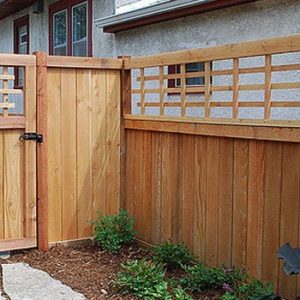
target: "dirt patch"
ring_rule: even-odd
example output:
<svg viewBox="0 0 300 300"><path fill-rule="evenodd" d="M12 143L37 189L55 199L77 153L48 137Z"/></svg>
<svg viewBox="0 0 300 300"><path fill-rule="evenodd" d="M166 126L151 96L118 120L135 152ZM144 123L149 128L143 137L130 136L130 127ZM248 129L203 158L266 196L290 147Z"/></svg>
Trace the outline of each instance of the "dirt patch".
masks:
<svg viewBox="0 0 300 300"><path fill-rule="evenodd" d="M88 241L77 245L69 246L59 245L52 248L47 252L43 253L36 250L28 250L19 252L14 254L7 260L1 260L1 263L8 263L23 262L27 263L32 267L45 271L54 278L59 280L70 287L74 290L85 295L87 299L138 299L131 296L121 296L114 290L113 286L116 274L121 268L121 264L130 259L140 259L149 255L148 251L139 247L137 244L123 247L118 255L113 255L101 250L91 242Z"/></svg>

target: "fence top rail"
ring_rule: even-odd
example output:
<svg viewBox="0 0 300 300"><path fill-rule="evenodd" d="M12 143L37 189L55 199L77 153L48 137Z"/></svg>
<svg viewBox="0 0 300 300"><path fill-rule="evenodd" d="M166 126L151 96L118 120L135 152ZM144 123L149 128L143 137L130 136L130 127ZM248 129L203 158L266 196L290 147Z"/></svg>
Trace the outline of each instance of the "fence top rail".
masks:
<svg viewBox="0 0 300 300"><path fill-rule="evenodd" d="M206 48L164 53L157 55L141 57L129 57L124 60L124 69L130 69L161 66L180 64L198 62L212 61L229 59L276 54L287 53L300 51L300 35L293 35L284 37L268 39L256 41L244 42L236 44L231 44L220 46Z"/></svg>
<svg viewBox="0 0 300 300"><path fill-rule="evenodd" d="M85 68L92 69L122 69L123 65L123 60L121 59L105 58L94 58L80 57L58 56L48 56L47 59L47 66L49 67L66 68L79 68L87 69Z"/></svg>
<svg viewBox="0 0 300 300"><path fill-rule="evenodd" d="M36 56L34 55L29 55L9 54L0 54L0 66L10 66L8 67L16 66L20 66L24 67L28 66L32 66L36 65Z"/></svg>

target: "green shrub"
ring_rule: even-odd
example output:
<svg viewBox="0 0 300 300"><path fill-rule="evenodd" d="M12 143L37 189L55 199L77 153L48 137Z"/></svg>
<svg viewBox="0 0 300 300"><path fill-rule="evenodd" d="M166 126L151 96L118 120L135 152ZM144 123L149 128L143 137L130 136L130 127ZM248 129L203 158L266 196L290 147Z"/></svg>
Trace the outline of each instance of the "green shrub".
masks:
<svg viewBox="0 0 300 300"><path fill-rule="evenodd" d="M172 299L168 291L168 284L164 279L165 273L161 264L156 264L152 262L147 261L144 259L142 260L136 260L128 262L122 265L122 271L117 274L117 278L115 286L119 289L121 293L126 294L132 294L142 299L148 300L155 299L160 299L165 300Z"/></svg>
<svg viewBox="0 0 300 300"><path fill-rule="evenodd" d="M194 266L189 266L185 267L186 274L180 281L181 286L194 292L210 290L214 291L221 290L230 291L234 289L240 283L248 277L243 271L235 269L227 269L213 268L207 267L202 264L198 264Z"/></svg>
<svg viewBox="0 0 300 300"><path fill-rule="evenodd" d="M179 268L184 265L189 264L194 258L187 247L182 243L176 244L170 243L172 242L165 242L160 245L154 248L154 253L153 260L156 262L164 264L169 270L172 269Z"/></svg>
<svg viewBox="0 0 300 300"><path fill-rule="evenodd" d="M232 292L226 292L221 298L221 300L270 300L275 299L273 295L273 288L271 283L263 282L259 280L255 279L249 280L248 278L248 282L244 282L235 288L237 289L232 290Z"/></svg>
<svg viewBox="0 0 300 300"><path fill-rule="evenodd" d="M99 213L96 221L92 222L93 225L95 225L94 236L95 240L98 242L102 249L106 250L112 253L117 253L121 247L121 245L131 242L135 236L134 226L135 222L134 218L129 216L127 211L122 210L121 209L117 215L107 216L103 216Z"/></svg>
<svg viewBox="0 0 300 300"><path fill-rule="evenodd" d="M238 287L236 292L235 293L238 299L245 300L256 300L261 299L268 296L271 297L273 294L273 287L271 283L261 281L256 279L253 279L250 281L242 284Z"/></svg>
<svg viewBox="0 0 300 300"><path fill-rule="evenodd" d="M184 289L182 287L178 286L179 287L173 288L174 299L175 298L177 300L193 300L193 299L190 295L186 293Z"/></svg>

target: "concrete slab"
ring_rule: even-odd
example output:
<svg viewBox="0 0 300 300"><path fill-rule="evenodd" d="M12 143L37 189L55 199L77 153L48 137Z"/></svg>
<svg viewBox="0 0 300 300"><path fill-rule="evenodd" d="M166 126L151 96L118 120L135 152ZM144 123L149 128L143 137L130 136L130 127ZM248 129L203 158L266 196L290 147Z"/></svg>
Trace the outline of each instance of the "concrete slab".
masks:
<svg viewBox="0 0 300 300"><path fill-rule="evenodd" d="M83 295L74 291L69 287L63 284L59 281L52 278L50 275L43 271L31 268L29 265L22 263L18 263L14 264L2 264L3 280L3 284L4 290L11 300L54 300L81 300L86 298Z"/></svg>

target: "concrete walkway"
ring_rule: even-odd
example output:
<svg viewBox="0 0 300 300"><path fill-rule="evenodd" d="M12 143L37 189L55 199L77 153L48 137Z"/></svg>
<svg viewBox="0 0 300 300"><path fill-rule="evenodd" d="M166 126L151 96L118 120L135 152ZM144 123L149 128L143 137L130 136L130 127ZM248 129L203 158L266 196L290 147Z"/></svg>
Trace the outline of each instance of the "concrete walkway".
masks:
<svg viewBox="0 0 300 300"><path fill-rule="evenodd" d="M18 263L14 264L2 264L3 282L3 287L5 292L11 300L82 300L86 298L83 295L76 292L67 286L49 276L46 272L31 268L29 265L22 263Z"/></svg>

